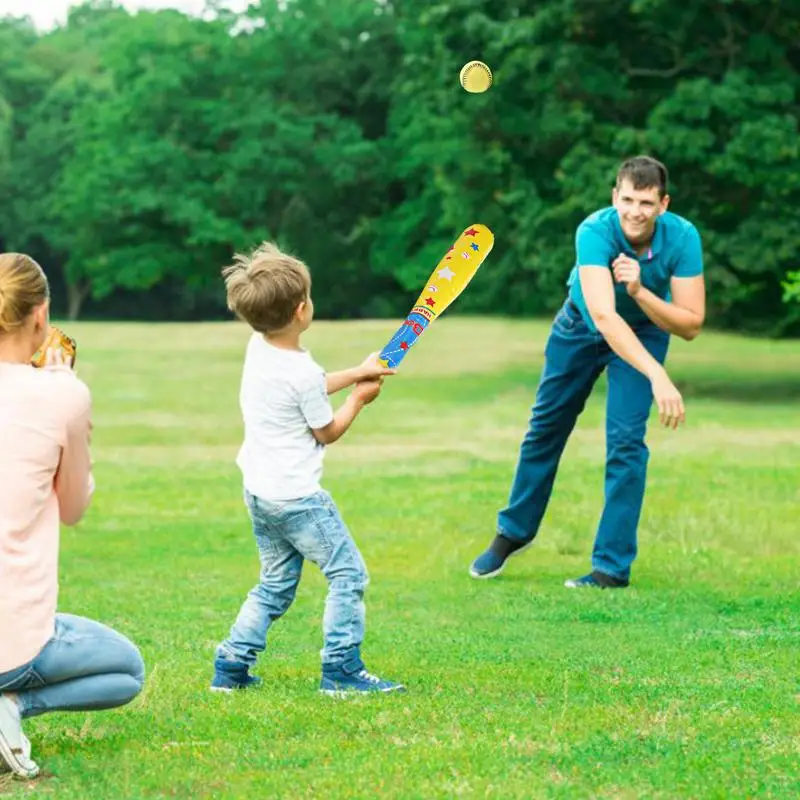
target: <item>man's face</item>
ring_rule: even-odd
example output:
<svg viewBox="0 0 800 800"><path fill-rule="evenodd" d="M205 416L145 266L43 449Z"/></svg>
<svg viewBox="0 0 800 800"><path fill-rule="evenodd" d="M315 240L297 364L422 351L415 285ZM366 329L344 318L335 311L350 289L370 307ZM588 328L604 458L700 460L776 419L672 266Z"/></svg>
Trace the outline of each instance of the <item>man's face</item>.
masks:
<svg viewBox="0 0 800 800"><path fill-rule="evenodd" d="M618 212L622 229L626 237L631 244L635 244L649 241L653 234L657 217L668 209L669 198L668 194L661 198L657 187L651 187L643 189L635 189L629 179L624 179L619 188L613 188L613 204Z"/></svg>

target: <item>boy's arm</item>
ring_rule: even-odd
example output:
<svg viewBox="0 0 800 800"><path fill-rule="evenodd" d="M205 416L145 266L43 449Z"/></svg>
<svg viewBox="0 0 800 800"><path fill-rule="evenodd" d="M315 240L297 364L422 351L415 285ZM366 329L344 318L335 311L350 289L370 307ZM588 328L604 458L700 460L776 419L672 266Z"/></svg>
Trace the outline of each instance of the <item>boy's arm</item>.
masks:
<svg viewBox="0 0 800 800"><path fill-rule="evenodd" d="M389 375L395 374L397 370L384 367L378 360L379 353L375 352L370 354L359 366L336 372L331 373L326 376L326 389L328 394L333 394L354 384L364 381L374 380Z"/></svg>
<svg viewBox="0 0 800 800"><path fill-rule="evenodd" d="M353 422L365 405L357 393L353 392L348 397L341 407L337 410L332 421L323 427L319 428L312 428L313 435L321 444L328 445L336 441L349 429Z"/></svg>
<svg viewBox="0 0 800 800"><path fill-rule="evenodd" d="M320 373L300 387L299 401L301 410L308 426L316 440L325 446L338 440L349 428L361 410L379 394L381 379L373 381L362 381L358 383L341 407L334 413L326 391L326 381Z"/></svg>
<svg viewBox="0 0 800 800"><path fill-rule="evenodd" d="M360 373L360 367L355 367L344 370L330 373L326 375L326 389L328 394L334 394L356 383L361 380Z"/></svg>

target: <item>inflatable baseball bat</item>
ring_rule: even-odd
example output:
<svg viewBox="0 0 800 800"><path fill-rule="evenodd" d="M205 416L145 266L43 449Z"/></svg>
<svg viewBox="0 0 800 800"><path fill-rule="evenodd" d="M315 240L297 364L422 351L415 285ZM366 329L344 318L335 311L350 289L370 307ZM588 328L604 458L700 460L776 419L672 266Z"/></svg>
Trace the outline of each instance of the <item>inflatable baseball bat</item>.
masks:
<svg viewBox="0 0 800 800"><path fill-rule="evenodd" d="M381 363L390 368L396 368L419 337L436 318L461 294L493 247L495 237L485 225L475 224L465 230L441 260L430 276L409 315L378 356Z"/></svg>

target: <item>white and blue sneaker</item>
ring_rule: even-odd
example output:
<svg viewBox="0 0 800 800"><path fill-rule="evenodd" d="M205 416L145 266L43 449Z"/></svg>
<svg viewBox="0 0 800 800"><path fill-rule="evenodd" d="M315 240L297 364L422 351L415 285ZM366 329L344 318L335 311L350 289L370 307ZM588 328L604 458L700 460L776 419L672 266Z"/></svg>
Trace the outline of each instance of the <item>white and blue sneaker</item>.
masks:
<svg viewBox="0 0 800 800"><path fill-rule="evenodd" d="M348 695L376 693L402 693L407 690L402 684L381 678L370 673L363 667L353 672L348 672L341 668L330 669L324 667L319 689L322 694L339 697Z"/></svg>
<svg viewBox="0 0 800 800"><path fill-rule="evenodd" d="M30 758L31 752L31 746L29 741L22 731L20 712L17 703L4 695L0 695L0 773L10 771L21 778L30 779L35 778L39 773L39 766Z"/></svg>

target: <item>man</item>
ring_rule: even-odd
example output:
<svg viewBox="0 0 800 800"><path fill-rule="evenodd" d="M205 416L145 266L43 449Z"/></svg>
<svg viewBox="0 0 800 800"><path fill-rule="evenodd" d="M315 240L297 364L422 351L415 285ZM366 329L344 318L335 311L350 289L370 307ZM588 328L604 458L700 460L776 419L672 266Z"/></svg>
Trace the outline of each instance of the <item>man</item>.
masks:
<svg viewBox="0 0 800 800"><path fill-rule="evenodd" d="M645 443L646 424L654 398L663 424L674 429L686 419L683 400L664 368L670 333L691 341L699 334L706 314L701 241L694 224L668 211L667 168L653 158L642 156L625 161L618 170L612 206L593 213L578 226L576 237L577 260L568 280L569 295L554 321L545 350L545 362L529 426L523 440L507 507L499 513L496 537L487 550L473 562L470 572L474 578L492 578L501 572L509 556L520 553L532 544L546 510L562 451L595 382L604 369L609 370L606 418L607 453L605 479L605 502L595 540L591 573L564 583L569 588L586 587L613 588L629 586L631 564L637 555L637 531L644 494L649 451Z"/></svg>

